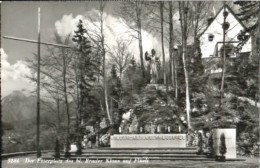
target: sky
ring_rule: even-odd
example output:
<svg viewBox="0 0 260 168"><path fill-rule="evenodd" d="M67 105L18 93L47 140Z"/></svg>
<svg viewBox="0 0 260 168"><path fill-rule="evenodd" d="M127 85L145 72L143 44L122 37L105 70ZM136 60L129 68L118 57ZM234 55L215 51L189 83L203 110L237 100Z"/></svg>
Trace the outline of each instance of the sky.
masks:
<svg viewBox="0 0 260 168"><path fill-rule="evenodd" d="M87 24L89 19L82 17L87 15L91 16L96 14L99 7L99 2L22 2L2 2L1 15L2 19L1 26L1 32L2 36L10 36L28 39L37 40L38 8L41 8L41 41L53 43L53 34L56 30L60 36L64 36L74 31L79 19L83 19ZM1 55L1 75L2 79L1 84L1 93L3 97L9 94L15 90L31 91L35 89L36 86L25 77L32 74L26 64L26 59L33 59L33 53L37 53L37 45L35 44L24 42L11 40L2 38ZM116 10L119 6L119 2L107 2L105 9L105 31L106 41L109 45L114 46L116 37L129 40L126 27L121 22L119 18L116 14ZM159 40L148 32L143 31L143 37L144 49L149 51L153 48L158 47ZM131 51L134 56L138 55L138 44L136 40L130 47ZM44 45L41 49L42 56L47 53ZM94 26L89 25L91 29Z"/></svg>
<svg viewBox="0 0 260 168"><path fill-rule="evenodd" d="M96 29L86 16L92 16L97 15L100 3L96 1L81 1L51 2L47 1L43 2L30 1L24 2L11 2L3 1L1 9L1 32L2 36L10 36L34 40L37 40L38 8L41 8L41 42L47 42L54 43L53 38L54 32L58 32L59 35L64 37L69 34L74 32L79 19L82 19L86 25L88 25L87 29ZM35 44L1 38L2 45L1 48L1 75L2 79L1 84L1 95L4 97L12 92L16 90L30 91L35 90L36 86L25 77L30 76L31 72L26 63L26 59L32 59L34 53L37 53L37 44ZM105 21L104 24L106 43L111 49L118 38L132 43L128 47L131 53L138 61L139 57L138 40L131 41L129 31L117 14L121 1L108 1L104 10ZM160 37L145 30L142 30L143 44L143 52L150 51L154 48L161 59L161 46ZM46 48L47 47L41 46L41 56L47 55ZM165 49L166 59L168 55L168 50L166 45ZM178 16L174 16L176 20L174 24L178 24Z"/></svg>

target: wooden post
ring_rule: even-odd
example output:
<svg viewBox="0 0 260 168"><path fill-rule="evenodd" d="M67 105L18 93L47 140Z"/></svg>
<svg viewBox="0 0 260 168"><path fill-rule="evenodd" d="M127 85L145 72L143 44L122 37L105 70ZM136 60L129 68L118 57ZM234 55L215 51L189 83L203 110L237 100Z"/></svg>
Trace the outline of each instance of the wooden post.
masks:
<svg viewBox="0 0 260 168"><path fill-rule="evenodd" d="M225 16L226 8L224 3L224 8L223 15L224 19L223 24L223 51L222 64L223 68L222 66L222 77L221 84L220 95L220 99L219 106L220 108L222 104L222 100L224 96L224 87L225 73L225 69L226 57L225 53L226 55L225 48L225 35L226 31L224 25L226 22L226 17L228 16Z"/></svg>
<svg viewBox="0 0 260 168"><path fill-rule="evenodd" d="M36 141L37 153L37 157L38 159L41 155L40 148L40 8L38 8L38 62L37 79L37 131L36 129L37 135Z"/></svg>

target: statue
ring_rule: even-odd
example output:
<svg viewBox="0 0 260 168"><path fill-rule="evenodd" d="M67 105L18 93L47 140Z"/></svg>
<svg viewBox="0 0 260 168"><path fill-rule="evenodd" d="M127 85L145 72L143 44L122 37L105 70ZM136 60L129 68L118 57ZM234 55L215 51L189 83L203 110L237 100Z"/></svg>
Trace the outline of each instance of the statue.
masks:
<svg viewBox="0 0 260 168"><path fill-rule="evenodd" d="M150 83L152 84L156 84L158 79L158 74L157 63L159 60L159 58L155 56L155 51L153 48L151 51L152 55L150 56L148 56L148 52L146 50L145 57L146 61L149 61L150 63L150 72L151 78Z"/></svg>

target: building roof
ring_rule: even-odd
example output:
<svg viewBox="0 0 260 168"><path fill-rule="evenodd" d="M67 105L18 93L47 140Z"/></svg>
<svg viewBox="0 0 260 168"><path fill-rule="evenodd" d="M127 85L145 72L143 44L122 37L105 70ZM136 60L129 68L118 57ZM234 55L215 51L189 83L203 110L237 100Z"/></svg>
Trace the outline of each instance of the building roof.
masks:
<svg viewBox="0 0 260 168"><path fill-rule="evenodd" d="M224 8L227 8L230 12L240 24L244 29L248 29L247 28L243 23L237 16L234 12L229 6L225 4L224 6L223 4L223 6L217 13L214 17L212 22L210 23L200 35L199 38L204 34L211 25L213 22Z"/></svg>

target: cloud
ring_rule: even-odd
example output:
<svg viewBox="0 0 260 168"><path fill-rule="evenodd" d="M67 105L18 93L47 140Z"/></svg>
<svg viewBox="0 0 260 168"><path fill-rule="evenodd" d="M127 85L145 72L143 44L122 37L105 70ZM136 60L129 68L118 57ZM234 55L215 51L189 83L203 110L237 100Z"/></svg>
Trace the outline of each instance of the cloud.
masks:
<svg viewBox="0 0 260 168"><path fill-rule="evenodd" d="M116 40L123 40L130 43L128 48L132 55L139 61L139 45L138 40L131 38L134 32L130 32L126 25L124 23L125 21L121 18L115 17L104 12L103 14L104 20L104 28L105 42L109 48L113 48L116 44ZM65 15L59 20L55 22L55 28L58 34L64 38L68 35L74 35L74 31L77 29L77 25L80 18L84 24L86 29L90 32L99 32L100 24L96 18L100 17L99 16L99 11L94 9L89 11L84 15L78 15L74 18L72 14ZM142 30L143 50L143 54L146 51L150 52L154 48L160 56L161 54L161 42L153 35L146 30ZM165 48L165 49L167 53L167 49Z"/></svg>
<svg viewBox="0 0 260 168"><path fill-rule="evenodd" d="M72 14L68 14L70 15L65 15L59 20L55 22L55 28L58 34L59 35L64 38L62 39L64 40L66 36L70 35L74 35L74 30L76 30L77 26L79 20L83 18L83 16L81 15L79 15L76 17L74 19Z"/></svg>
<svg viewBox="0 0 260 168"><path fill-rule="evenodd" d="M33 86L33 85L27 78L26 80L26 76L31 74L30 70L27 66L24 61L17 61L15 64L11 65L8 61L8 56L5 52L3 48L0 49L1 55L1 77L2 81L1 85L2 91L2 96L5 96L12 92L14 90L18 90L25 89L32 90Z"/></svg>

